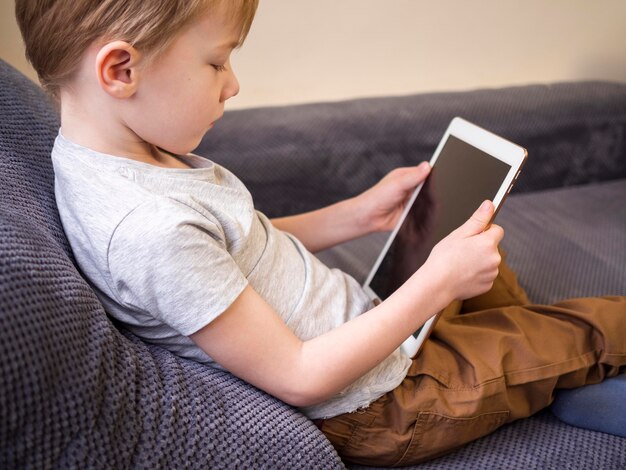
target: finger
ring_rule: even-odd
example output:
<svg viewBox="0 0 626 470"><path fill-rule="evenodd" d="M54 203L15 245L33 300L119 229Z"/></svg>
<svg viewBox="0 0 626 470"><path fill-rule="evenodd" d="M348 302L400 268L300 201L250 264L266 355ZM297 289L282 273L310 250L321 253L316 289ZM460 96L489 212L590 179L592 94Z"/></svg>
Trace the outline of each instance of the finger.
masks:
<svg viewBox="0 0 626 470"><path fill-rule="evenodd" d="M400 185L403 189L412 189L425 180L429 173L431 168L428 162L423 162L417 166L411 167L407 167L399 169L399 176L398 180Z"/></svg>
<svg viewBox="0 0 626 470"><path fill-rule="evenodd" d="M491 233L494 238L495 242L498 244L501 242L504 237L505 231L504 233L504 229L500 226L496 224L492 224L487 231Z"/></svg>
<svg viewBox="0 0 626 470"><path fill-rule="evenodd" d="M491 201L486 200L481 205L474 213L458 230L459 233L464 236L472 236L483 232L489 224L494 212L494 207Z"/></svg>

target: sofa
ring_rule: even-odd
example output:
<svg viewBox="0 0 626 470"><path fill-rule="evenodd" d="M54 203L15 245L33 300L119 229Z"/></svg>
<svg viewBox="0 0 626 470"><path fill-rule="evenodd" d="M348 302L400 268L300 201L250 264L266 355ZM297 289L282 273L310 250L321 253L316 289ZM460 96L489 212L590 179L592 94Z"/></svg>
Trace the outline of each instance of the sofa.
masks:
<svg viewBox="0 0 626 470"><path fill-rule="evenodd" d="M60 122L54 108L39 88L10 66L0 60L0 468L359 468L342 461L319 429L299 411L226 373L177 357L159 347L144 343L110 318L77 267L60 222L54 200L54 177L49 155ZM270 216L285 215L316 208L358 193L376 182L392 168L429 159L449 120L457 114L527 147L531 156L497 220L507 231L503 244L509 261L534 302L550 302L573 295L626 294L626 84L589 82L367 99L228 112L195 151L229 168L249 186L257 208ZM419 466L426 469L477 468L626 468L626 437L568 425L547 410L507 426L450 454ZM384 239L379 233L318 254L323 261L363 279Z"/></svg>

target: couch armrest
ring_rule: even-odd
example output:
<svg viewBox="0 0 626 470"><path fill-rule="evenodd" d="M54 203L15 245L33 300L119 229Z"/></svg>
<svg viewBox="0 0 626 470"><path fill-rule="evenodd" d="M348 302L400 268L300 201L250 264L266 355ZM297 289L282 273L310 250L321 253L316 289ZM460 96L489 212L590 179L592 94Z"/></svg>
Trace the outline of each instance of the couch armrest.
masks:
<svg viewBox="0 0 626 470"><path fill-rule="evenodd" d="M626 177L626 84L598 82L582 82L448 93L437 93L408 96L362 99L336 103L326 103L232 111L206 136L196 151L229 168L248 185L259 208L271 216L309 210L358 193L373 184L393 168L429 159L450 120L455 116L461 116L528 148L529 159L515 190L521 192L587 183Z"/></svg>
<svg viewBox="0 0 626 470"><path fill-rule="evenodd" d="M74 265L54 202L54 176L49 153L58 130L58 120L42 90L0 59L0 283L0 468L60 467L65 468L268 468L345 468L334 449L318 428L300 412L225 372L185 360L155 346L149 346L130 334L122 335L108 319L95 294Z"/></svg>
<svg viewBox="0 0 626 470"><path fill-rule="evenodd" d="M74 267L60 245L33 220L21 212L0 208L0 409L0 468L60 467L65 468L265 468L345 468L334 449L318 428L298 411L227 373L178 357L156 346L148 345L129 333L121 334L107 318L96 296Z"/></svg>

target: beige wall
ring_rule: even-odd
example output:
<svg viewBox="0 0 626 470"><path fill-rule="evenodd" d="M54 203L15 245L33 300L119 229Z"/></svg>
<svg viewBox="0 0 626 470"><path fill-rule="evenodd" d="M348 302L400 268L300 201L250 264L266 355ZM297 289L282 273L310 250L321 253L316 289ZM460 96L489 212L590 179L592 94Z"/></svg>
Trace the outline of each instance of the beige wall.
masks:
<svg viewBox="0 0 626 470"><path fill-rule="evenodd" d="M257 17L248 40L243 49L235 53L233 62L242 85L241 94L230 102L231 108L343 99L355 97L491 87L531 83L594 79L626 81L626 0L261 0ZM0 0L0 57L26 71L20 40L13 18L13 1Z"/></svg>
<svg viewBox="0 0 626 470"><path fill-rule="evenodd" d="M34 80L36 80L36 75L24 57L24 51L20 34L14 16L14 4L13 0L0 0L0 58L17 68Z"/></svg>

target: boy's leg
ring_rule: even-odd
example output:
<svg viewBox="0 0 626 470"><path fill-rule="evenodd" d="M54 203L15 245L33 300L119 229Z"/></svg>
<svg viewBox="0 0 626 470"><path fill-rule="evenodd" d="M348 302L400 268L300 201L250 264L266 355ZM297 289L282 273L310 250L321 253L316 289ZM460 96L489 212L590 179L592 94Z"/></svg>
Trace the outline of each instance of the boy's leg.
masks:
<svg viewBox="0 0 626 470"><path fill-rule="evenodd" d="M486 310L498 307L507 307L511 305L526 305L530 303L524 289L519 283L515 274L506 263L506 255L500 247L500 254L502 257L502 262L499 267L498 274L491 289L487 292L476 297L462 301L456 300L446 307L441 313L441 317L452 317L461 313L477 312L481 310Z"/></svg>
<svg viewBox="0 0 626 470"><path fill-rule="evenodd" d="M498 275L495 280L492 288L486 293L470 299L463 301L460 313L474 312L494 308L515 305L528 305L530 302L526 293L519 283L515 274L506 263L506 254L500 247L500 253L502 257Z"/></svg>
<svg viewBox="0 0 626 470"><path fill-rule="evenodd" d="M441 317L449 317L461 314L489 309L514 305L526 305L530 303L527 295L525 291L518 282L517 277L505 262L506 254L500 247L500 253L502 257L502 261L500 265L498 274L491 289L487 292L481 295L462 301L454 301L441 312Z"/></svg>
<svg viewBox="0 0 626 470"><path fill-rule="evenodd" d="M491 432L507 422L528 416L551 404L555 388L570 388L600 381L626 367L626 296L569 300L552 306L513 306L442 318L418 357L414 360L408 375L400 386L373 403L365 410L339 416L324 422L322 429L345 460L370 465L409 465L435 457Z"/></svg>

